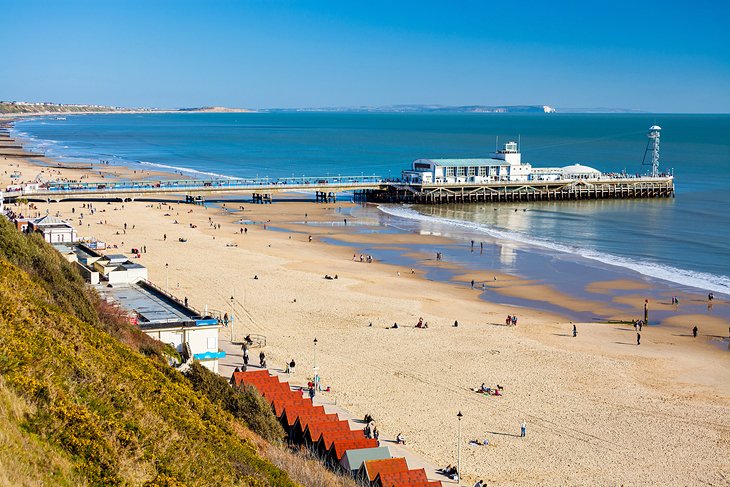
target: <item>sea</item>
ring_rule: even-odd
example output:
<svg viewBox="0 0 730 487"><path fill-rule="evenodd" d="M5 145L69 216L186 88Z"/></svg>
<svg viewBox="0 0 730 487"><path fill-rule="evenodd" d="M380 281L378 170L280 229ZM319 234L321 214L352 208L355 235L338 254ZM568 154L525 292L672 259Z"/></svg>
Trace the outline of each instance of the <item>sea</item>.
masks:
<svg viewBox="0 0 730 487"><path fill-rule="evenodd" d="M650 125L661 125L660 170L674 173L677 196L667 199L496 204L382 205L374 216L384 231L403 231L445 235L469 247L472 240L489 245L489 258L477 265L547 281L555 277L552 268L563 268L563 281L574 280L577 288L596 269L613 278L631 277L661 283L667 288L730 296L730 115L639 114L373 113L276 112L272 113L206 113L74 115L31 118L17 122L13 131L33 149L68 162L100 162L183 173L202 178L222 176L245 177L351 176L372 175L395 179L417 158L485 157L508 140L519 141L523 160L537 166L562 166L579 163L607 172L646 173L650 168L643 164ZM563 266L540 265L557 259Z"/></svg>

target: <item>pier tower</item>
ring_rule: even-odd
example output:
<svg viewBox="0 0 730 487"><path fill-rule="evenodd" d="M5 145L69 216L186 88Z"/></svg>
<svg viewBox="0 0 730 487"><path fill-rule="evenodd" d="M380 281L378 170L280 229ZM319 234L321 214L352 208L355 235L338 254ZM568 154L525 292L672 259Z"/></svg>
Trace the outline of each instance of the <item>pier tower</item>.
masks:
<svg viewBox="0 0 730 487"><path fill-rule="evenodd" d="M647 135L649 139L642 164L643 165L651 165L651 177L659 177L659 158L660 136L661 127L657 125L651 126ZM651 152L651 163L646 163L646 157L649 152Z"/></svg>

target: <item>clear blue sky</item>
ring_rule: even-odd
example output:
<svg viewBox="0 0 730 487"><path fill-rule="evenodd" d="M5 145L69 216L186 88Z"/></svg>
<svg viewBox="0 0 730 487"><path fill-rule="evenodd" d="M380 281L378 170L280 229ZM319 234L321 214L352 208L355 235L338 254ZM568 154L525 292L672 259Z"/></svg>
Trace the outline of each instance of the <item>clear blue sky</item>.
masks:
<svg viewBox="0 0 730 487"><path fill-rule="evenodd" d="M0 61L0 99L168 107L215 105L257 108L413 104L547 104L560 107L619 107L661 112L730 112L730 3L726 0L682 2L666 1L565 2L425 1L348 1L136 0L0 0L2 57Z"/></svg>

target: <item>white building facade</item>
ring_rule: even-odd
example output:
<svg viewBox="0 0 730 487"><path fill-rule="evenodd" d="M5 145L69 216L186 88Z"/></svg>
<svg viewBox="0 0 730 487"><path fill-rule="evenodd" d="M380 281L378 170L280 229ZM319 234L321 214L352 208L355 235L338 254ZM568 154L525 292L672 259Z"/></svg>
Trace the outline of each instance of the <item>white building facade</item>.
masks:
<svg viewBox="0 0 730 487"><path fill-rule="evenodd" d="M585 179L597 179L601 177L600 171L578 164L561 168L533 168L531 164L522 162L517 142L510 141L505 144L503 149L491 154L489 158L443 159L419 159L413 162L410 170L403 171L402 178L408 184L426 185L433 184L483 184L505 182L549 181L562 180Z"/></svg>

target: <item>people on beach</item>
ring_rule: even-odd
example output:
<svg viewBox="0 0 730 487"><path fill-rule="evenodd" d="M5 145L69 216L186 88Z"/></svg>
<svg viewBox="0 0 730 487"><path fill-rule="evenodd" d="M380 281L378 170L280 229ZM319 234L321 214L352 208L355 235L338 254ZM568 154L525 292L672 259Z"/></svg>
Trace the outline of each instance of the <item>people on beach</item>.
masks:
<svg viewBox="0 0 730 487"><path fill-rule="evenodd" d="M459 325L458 320L455 320L453 326L454 327L458 327Z"/></svg>
<svg viewBox="0 0 730 487"><path fill-rule="evenodd" d="M637 345L640 345L641 335L638 331L637 334Z"/></svg>
<svg viewBox="0 0 730 487"><path fill-rule="evenodd" d="M405 438L402 433L398 433L396 437L396 443L399 444L405 444L406 443Z"/></svg>
<svg viewBox="0 0 730 487"><path fill-rule="evenodd" d="M573 332L572 330L573 337L577 337L577 329L575 324L573 324Z"/></svg>
<svg viewBox="0 0 730 487"><path fill-rule="evenodd" d="M512 316L510 315L508 315L505 321L506 325L509 326L512 322Z"/></svg>
<svg viewBox="0 0 730 487"><path fill-rule="evenodd" d="M695 325L692 330L693 337L696 338L698 335L698 327Z"/></svg>
<svg viewBox="0 0 730 487"><path fill-rule="evenodd" d="M525 437L526 435L526 429L527 425L525 420L523 420L520 426L520 432L521 430L520 437Z"/></svg>
<svg viewBox="0 0 730 487"><path fill-rule="evenodd" d="M474 286L475 282L472 278L471 283L471 289L474 289Z"/></svg>

